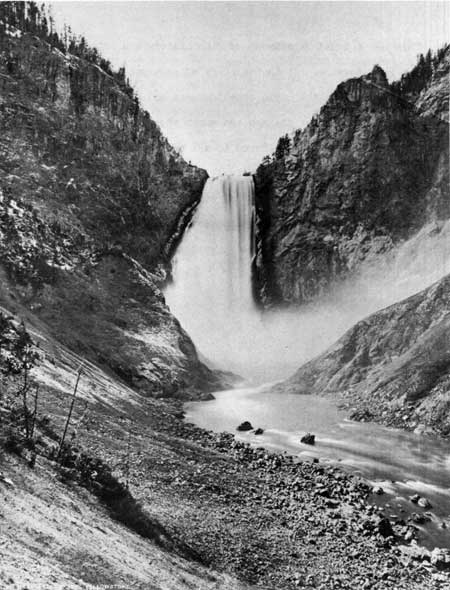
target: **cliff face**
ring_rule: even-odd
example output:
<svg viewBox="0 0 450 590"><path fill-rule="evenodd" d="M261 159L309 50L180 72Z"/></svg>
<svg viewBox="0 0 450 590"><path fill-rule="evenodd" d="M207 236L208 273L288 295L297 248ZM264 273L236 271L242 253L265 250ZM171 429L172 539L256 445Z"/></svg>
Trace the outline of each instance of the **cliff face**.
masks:
<svg viewBox="0 0 450 590"><path fill-rule="evenodd" d="M189 164L172 148L148 113L141 108L122 71L112 72L110 65L82 40L63 43L55 33L49 32L45 15L32 3L1 3L0 16L0 262L2 277L0 300L9 309L25 314L29 323L44 321L51 333L66 345L115 370L127 382L150 394L179 394L217 387L217 378L199 362L194 346L166 306L157 284L165 276L160 264L166 261L173 235L199 198L208 173Z"/></svg>
<svg viewBox="0 0 450 590"><path fill-rule="evenodd" d="M0 37L1 179L3 192L30 203L47 219L57 219L61 226L77 230L101 246L107 243L118 243L141 263L153 265L157 262L183 211L199 199L208 173L189 164L172 148L148 113L140 108L138 99L130 95L130 90L97 65L67 52L63 53L44 39L30 33L8 28L3 25L0 29Z"/></svg>
<svg viewBox="0 0 450 590"><path fill-rule="evenodd" d="M444 434L450 434L450 275L427 289L407 299L372 315L354 326L333 346L324 353L303 366L287 381L279 386L283 390L301 393L344 396L348 406L356 405L358 409L354 417L373 419L403 427L416 428L421 425L430 426Z"/></svg>
<svg viewBox="0 0 450 590"><path fill-rule="evenodd" d="M450 68L450 51L448 47L434 56L428 55L420 60L416 68L396 83L390 85L382 68L376 66L370 74L340 84L320 112L305 129L280 139L274 157L265 159L255 174L257 218L257 253L254 273L257 293L263 303L300 303L310 300L329 289L332 283L356 271L363 260L390 249L398 242L410 236L430 219L450 216L448 133L448 79Z"/></svg>

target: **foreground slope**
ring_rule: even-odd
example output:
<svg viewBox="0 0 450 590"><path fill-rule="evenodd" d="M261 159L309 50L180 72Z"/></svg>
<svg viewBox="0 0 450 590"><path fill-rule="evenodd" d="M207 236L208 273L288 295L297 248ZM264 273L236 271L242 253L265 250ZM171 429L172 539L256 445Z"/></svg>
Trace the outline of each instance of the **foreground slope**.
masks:
<svg viewBox="0 0 450 590"><path fill-rule="evenodd" d="M273 157L266 158L256 171L256 240L257 252L254 272L256 291L262 303L305 303L330 290L335 282L354 274L362 263L390 250L399 242L410 237L430 220L446 219L450 216L448 107L449 95L450 47L445 47L433 55L421 56L416 67L397 82L389 83L383 70L377 65L365 76L348 80L339 85L319 112L305 128L280 139Z"/></svg>
<svg viewBox="0 0 450 590"><path fill-rule="evenodd" d="M444 434L450 434L450 274L427 289L417 294L378 312L359 322L325 352L303 366L289 379L279 386L282 390L323 395L333 395L344 398L347 406L356 406L355 418L373 419L408 428L430 427Z"/></svg>
<svg viewBox="0 0 450 590"><path fill-rule="evenodd" d="M149 543L122 525L109 518L105 508L87 492L79 488L66 485L55 477L55 472L47 462L41 461L34 470L26 468L21 461L9 456L0 463L4 476L11 484L0 481L2 496L2 562L0 570L0 586L6 590L15 590L21 588L55 590L80 590L109 585L119 588L132 588L146 590L181 590L187 588L199 590L243 590L247 586L228 575L215 572L200 564L166 552L155 544Z"/></svg>
<svg viewBox="0 0 450 590"><path fill-rule="evenodd" d="M0 269L2 274L0 301L7 307L21 309L31 322L42 321L60 341L112 370L131 385L151 395L194 395L218 386L217 378L200 362L192 342L166 307L159 285L165 276L164 265L177 236L190 216L186 215L198 201L208 173L189 164L173 149L134 94L122 69L117 72L83 39L62 39L49 29L46 14L33 3L13 2L0 4Z"/></svg>
<svg viewBox="0 0 450 590"><path fill-rule="evenodd" d="M47 335L36 328L32 334L40 352L31 376L39 388L37 431L27 443L19 414L0 396L0 415L14 421L13 431L0 430L0 474L2 546L0 586L13 589L80 588L108 584L126 588L179 589L298 588L367 588L412 590L447 588L449 575L434 568L430 551L410 544L412 539L421 540L421 532L405 514L393 517L390 508L372 492L370 484L327 463L299 462L293 457L269 452L234 439L234 435L210 433L183 422L179 402L142 397L94 365L85 362L62 454L56 454L66 421L81 358ZM0 338L11 332L10 321L2 321ZM10 385L13 398L21 377ZM3 371L5 359L2 355L0 365ZM390 526L383 514L390 514Z"/></svg>

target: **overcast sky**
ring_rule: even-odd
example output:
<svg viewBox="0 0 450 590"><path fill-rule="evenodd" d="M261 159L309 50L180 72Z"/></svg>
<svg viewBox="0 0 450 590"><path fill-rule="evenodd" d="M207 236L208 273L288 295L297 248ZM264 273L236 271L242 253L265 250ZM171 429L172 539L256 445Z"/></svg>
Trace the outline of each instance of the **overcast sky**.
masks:
<svg viewBox="0 0 450 590"><path fill-rule="evenodd" d="M264 155L273 152L279 136L296 128L303 127L326 100L340 81L369 72L376 62L384 68L391 81L413 66L419 53L436 48L449 41L450 10L447 2L97 2L51 2L57 24L67 22L75 33L82 34L117 68L124 65L142 103L174 146L181 149L185 158L205 168L212 174L223 172L239 172L256 167Z"/></svg>

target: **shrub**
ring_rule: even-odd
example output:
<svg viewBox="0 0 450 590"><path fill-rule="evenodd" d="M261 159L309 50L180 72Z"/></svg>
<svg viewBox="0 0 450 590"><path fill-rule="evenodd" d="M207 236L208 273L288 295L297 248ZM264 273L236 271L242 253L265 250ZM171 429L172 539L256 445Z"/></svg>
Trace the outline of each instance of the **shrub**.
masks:
<svg viewBox="0 0 450 590"><path fill-rule="evenodd" d="M133 496L125 484L118 480L113 474L109 465L100 459L92 457L66 442L59 453L58 461L60 466L60 472L64 480L71 480L81 485L96 495L107 508L112 517L143 537L152 540L167 549L176 550L187 557L195 559L199 559L197 554L185 544L175 541L159 522L147 514L141 505ZM55 459L58 451L55 446L50 458Z"/></svg>
<svg viewBox="0 0 450 590"><path fill-rule="evenodd" d="M16 327L10 318L0 313L0 373L1 377L0 400L0 407L2 419L0 426L0 439L6 448L20 454L22 445L18 443L22 439L25 446L27 441L32 441L37 411L38 394L36 389L34 404L34 409L30 411L29 402L29 393L33 385L29 375L30 370L35 363L38 357L31 339L23 323Z"/></svg>

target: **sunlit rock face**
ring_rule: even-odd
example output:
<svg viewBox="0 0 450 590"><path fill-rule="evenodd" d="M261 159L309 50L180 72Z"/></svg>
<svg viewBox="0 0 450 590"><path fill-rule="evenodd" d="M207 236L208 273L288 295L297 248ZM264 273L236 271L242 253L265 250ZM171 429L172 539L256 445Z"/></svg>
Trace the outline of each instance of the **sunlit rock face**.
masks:
<svg viewBox="0 0 450 590"><path fill-rule="evenodd" d="M389 250L412 235L430 220L449 218L450 212L448 142L448 112L450 51L446 48L433 57L427 57L397 83L389 84L383 70L377 66L366 76L349 80L339 85L326 104L305 129L280 139L273 158L266 158L255 173L256 197L256 277L258 297L264 304L285 302L298 303L309 301L328 291L335 282L354 274L363 262Z"/></svg>
<svg viewBox="0 0 450 590"><path fill-rule="evenodd" d="M448 393L450 382L450 274L429 288L372 315L359 322L325 352L303 366L287 381L278 387L284 391L344 396L349 406L357 406L360 418L364 409L371 420L384 421L394 425L413 429L424 423L445 434L450 433L450 398Z"/></svg>

